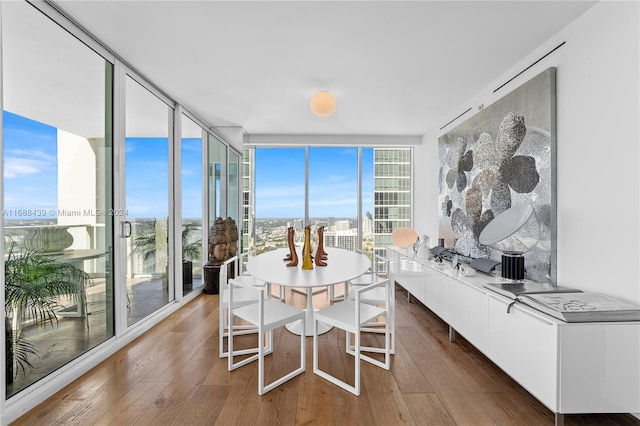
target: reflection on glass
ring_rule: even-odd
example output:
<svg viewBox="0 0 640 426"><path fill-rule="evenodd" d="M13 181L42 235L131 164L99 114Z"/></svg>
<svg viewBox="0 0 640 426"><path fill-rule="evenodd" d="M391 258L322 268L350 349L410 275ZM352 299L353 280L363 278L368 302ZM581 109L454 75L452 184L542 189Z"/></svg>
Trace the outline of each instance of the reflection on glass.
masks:
<svg viewBox="0 0 640 426"><path fill-rule="evenodd" d="M240 159L238 154L230 150L229 153L229 165L228 170L229 188L228 211L227 216L235 220L236 224L240 223L238 214L239 202L240 168Z"/></svg>
<svg viewBox="0 0 640 426"><path fill-rule="evenodd" d="M9 2L3 5L2 15L4 108L3 115L5 275L5 323L8 333L6 344L6 396L12 396L114 335L112 268L113 229L111 115L112 65L25 2Z"/></svg>
<svg viewBox="0 0 640 426"><path fill-rule="evenodd" d="M124 213L132 225L132 235L127 240L127 292L128 298L127 321L129 325L154 312L170 301L169 282L168 248L170 243L168 226L169 174L169 116L170 108L162 101L131 78L127 76L126 90L125 188L126 200L126 209Z"/></svg>
<svg viewBox="0 0 640 426"><path fill-rule="evenodd" d="M183 294L187 294L194 288L200 287L203 283L202 262L202 157L202 129L192 120L183 114L181 123L182 134L181 147L182 227L181 235L182 241L182 284Z"/></svg>
<svg viewBox="0 0 640 426"><path fill-rule="evenodd" d="M212 135L209 135L209 204L209 230L216 218L221 217L226 220L227 214L227 183L226 179L227 169L227 146L222 142Z"/></svg>

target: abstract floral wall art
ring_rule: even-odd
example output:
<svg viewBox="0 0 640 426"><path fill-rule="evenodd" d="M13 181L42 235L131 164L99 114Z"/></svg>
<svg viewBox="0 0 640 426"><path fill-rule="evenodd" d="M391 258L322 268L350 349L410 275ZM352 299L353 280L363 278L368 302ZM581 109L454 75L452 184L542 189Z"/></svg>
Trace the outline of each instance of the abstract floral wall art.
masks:
<svg viewBox="0 0 640 426"><path fill-rule="evenodd" d="M543 282L556 282L555 181L555 68L549 68L439 138L440 175L440 203L439 238L445 238L446 244L465 256L489 258L500 261L501 253L482 245L478 239L481 231L495 217L513 205L527 203L532 204L540 225L540 242L524 256L527 278Z"/></svg>

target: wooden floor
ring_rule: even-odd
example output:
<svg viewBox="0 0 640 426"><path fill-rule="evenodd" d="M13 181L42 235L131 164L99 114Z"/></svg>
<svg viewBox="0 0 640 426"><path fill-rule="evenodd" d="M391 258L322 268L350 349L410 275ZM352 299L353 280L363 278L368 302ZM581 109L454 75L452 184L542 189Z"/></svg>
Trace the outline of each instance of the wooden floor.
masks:
<svg viewBox="0 0 640 426"><path fill-rule="evenodd" d="M362 363L362 394L358 398L312 373L312 339L307 337L307 371L261 397L257 395L257 364L253 363L232 372L227 371L227 360L218 358L218 296L203 294L85 375L16 421L13 425L200 425L391 425L404 424L429 425L554 425L554 415L462 338L454 343L449 343L446 324L418 302L407 303L406 292L397 287L397 351L393 358L391 372L366 363ZM335 329L321 336L321 367L352 378L353 358L344 353L344 333ZM298 354L299 337L281 329L274 337L275 352L266 364L270 377L295 368ZM565 425L640 425L640 421L628 414L566 415ZM304 295L287 293L288 302L304 307ZM327 303L327 292L314 295L314 307Z"/></svg>

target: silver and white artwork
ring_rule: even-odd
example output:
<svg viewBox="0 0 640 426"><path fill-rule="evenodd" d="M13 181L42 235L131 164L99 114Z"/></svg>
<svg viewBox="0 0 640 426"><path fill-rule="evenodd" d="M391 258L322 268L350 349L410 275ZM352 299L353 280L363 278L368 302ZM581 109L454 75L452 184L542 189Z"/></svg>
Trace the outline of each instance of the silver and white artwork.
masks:
<svg viewBox="0 0 640 426"><path fill-rule="evenodd" d="M466 256L485 257L500 261L501 253L481 244L478 239L480 233L493 218L512 206L525 203L532 204L540 225L539 243L525 255L525 266L528 280L556 283L555 180L555 68L549 68L439 138L440 169L439 174L440 211L439 238L445 238L448 247L452 245L456 251Z"/></svg>

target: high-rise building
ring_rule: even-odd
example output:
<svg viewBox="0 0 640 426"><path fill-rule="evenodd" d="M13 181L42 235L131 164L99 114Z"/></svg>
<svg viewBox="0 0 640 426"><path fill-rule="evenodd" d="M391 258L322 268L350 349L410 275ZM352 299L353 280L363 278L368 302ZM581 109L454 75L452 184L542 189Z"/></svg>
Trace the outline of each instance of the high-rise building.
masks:
<svg viewBox="0 0 640 426"><path fill-rule="evenodd" d="M369 235L373 234L373 221L371 216L369 212L367 212L367 215L363 217L362 228L363 236Z"/></svg>
<svg viewBox="0 0 640 426"><path fill-rule="evenodd" d="M242 224L241 233L242 243L241 250L246 251L255 244L255 232L254 228L255 214L255 192L253 168L255 163L255 150L244 148L242 158Z"/></svg>
<svg viewBox="0 0 640 426"><path fill-rule="evenodd" d="M341 231L348 231L350 228L350 221L346 220L339 220L335 222L335 230L336 232Z"/></svg>
<svg viewBox="0 0 640 426"><path fill-rule="evenodd" d="M297 219L293 221L293 226L296 231L302 231L304 228L304 220L302 219Z"/></svg>
<svg viewBox="0 0 640 426"><path fill-rule="evenodd" d="M357 234L353 228L352 230L342 231L325 231L324 236L324 245L328 247L333 247L344 248L350 250L354 250L358 248L358 239Z"/></svg>
<svg viewBox="0 0 640 426"><path fill-rule="evenodd" d="M374 213L373 217L374 239L374 249L377 254L384 255L386 246L391 245L391 232L398 227L411 227L411 219L412 186L411 182L412 170L411 148L374 148Z"/></svg>

